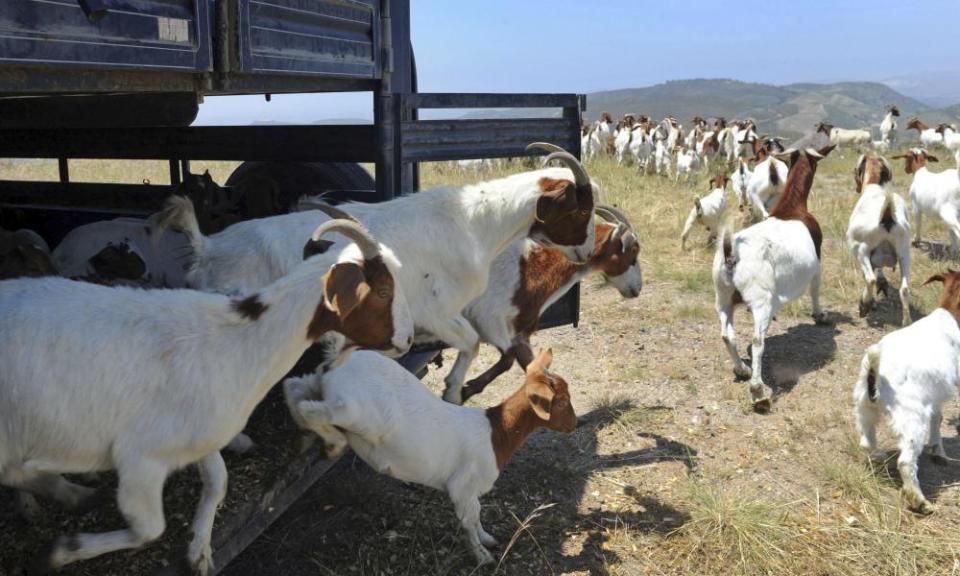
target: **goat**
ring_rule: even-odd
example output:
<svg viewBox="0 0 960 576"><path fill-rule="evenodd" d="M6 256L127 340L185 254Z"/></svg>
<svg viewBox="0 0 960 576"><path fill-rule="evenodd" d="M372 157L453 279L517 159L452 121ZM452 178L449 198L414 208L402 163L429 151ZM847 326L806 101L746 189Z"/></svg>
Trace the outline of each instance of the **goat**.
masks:
<svg viewBox="0 0 960 576"><path fill-rule="evenodd" d="M670 177L671 165L671 155L669 146L664 138L655 136L654 166L655 172L658 176L663 176Z"/></svg>
<svg viewBox="0 0 960 576"><path fill-rule="evenodd" d="M935 128L931 128L919 119L916 115L907 120L906 129L913 129L917 131L918 137L922 147L927 148L943 144L943 139L942 134L938 132Z"/></svg>
<svg viewBox="0 0 960 576"><path fill-rule="evenodd" d="M675 180L678 184L682 176L686 176L686 184L693 185L694 173L699 167L699 158L696 152L692 149L688 149L684 144L677 148Z"/></svg>
<svg viewBox="0 0 960 576"><path fill-rule="evenodd" d="M410 348L414 329L402 290L393 282L399 263L358 224L335 220L318 226L312 237L317 240L327 232L340 232L356 242L336 256L315 256L261 292L239 299L187 290L141 290L100 286L57 278L19 279L0 283L0 339L18 344L0 348L0 413L5 415L0 432L0 484L62 498L79 490L59 474L115 469L119 475L118 504L130 527L110 533L61 536L43 562L49 570L109 552L137 548L161 536L165 526L162 499L163 484L169 472L197 461L204 483L186 559L192 568L204 573L212 566L210 539L216 508L225 494L227 472L218 450L239 432L257 404L292 367L311 343L332 330L355 344L400 353Z"/></svg>
<svg viewBox="0 0 960 576"><path fill-rule="evenodd" d="M633 115L626 115L618 124L614 142L617 161L618 166L622 165L625 157L630 150L630 144L633 137L633 129L635 122Z"/></svg>
<svg viewBox="0 0 960 576"><path fill-rule="evenodd" d="M306 201L303 206L317 209L239 223L216 235L204 238L195 228L190 217L189 203L180 202L169 205L156 230L173 225L185 231L197 254L195 264L186 274L189 286L228 293L247 293L285 273L303 258L304 241L315 226L333 213L337 217L359 219L403 262L397 278L409 297L419 342L440 342L475 356L479 346L478 336L460 312L486 290L491 261L511 243L526 235L542 245L556 247L569 259L585 263L594 247L593 207L595 190L587 173L573 156L551 145L539 143L530 146L550 151L544 162L559 160L568 168L548 168L456 188L438 188L376 204L350 203L334 208L322 202ZM457 370L447 375L446 399L457 404L465 373Z"/></svg>
<svg viewBox="0 0 960 576"><path fill-rule="evenodd" d="M614 207L598 205L595 213L608 222L596 224L596 246L587 264L572 264L557 251L539 247L525 239L514 243L493 262L487 291L467 306L464 315L484 341L496 346L501 355L497 363L463 387L463 400L481 392L491 381L510 368L515 360L525 369L533 357L529 341L531 335L536 332L540 314L589 273L597 271L627 299L638 296L642 288L642 275L639 259L639 241L625 215ZM457 363L473 360L458 354ZM466 373L470 365L461 368Z"/></svg>
<svg viewBox="0 0 960 576"><path fill-rule="evenodd" d="M696 145L696 151L702 162L704 169L709 170L709 166L710 160L714 158L719 154L720 148L720 144L718 138L718 133L715 131L709 131L703 133Z"/></svg>
<svg viewBox="0 0 960 576"><path fill-rule="evenodd" d="M960 375L957 358L960 353L960 273L952 270L930 277L924 285L938 281L944 283L944 290L939 308L913 324L888 334L867 349L862 361L859 376L853 390L854 410L862 448L874 454L877 449L876 426L885 413L888 417L891 428L898 438L900 451L897 463L902 482L902 492L910 509L923 514L933 513L934 507L923 495L917 477L919 455L928 451L934 464L947 465L947 460L940 433L943 406L947 400L956 397Z"/></svg>
<svg viewBox="0 0 960 576"><path fill-rule="evenodd" d="M874 295L878 289L888 292L888 284L883 275L883 267L896 268L899 264L901 281L899 291L902 309L902 326L911 322L908 280L910 265L910 227L904 200L887 186L892 179L892 170L884 157L860 155L854 170L856 185L860 197L851 214L847 231L848 245L855 260L861 268L866 284L859 303L859 313L862 318L874 305Z"/></svg>
<svg viewBox="0 0 960 576"><path fill-rule="evenodd" d="M731 188L736 198L742 202L746 200L747 188L753 172L749 167L749 162L743 158L737 158L737 168L729 177L731 184Z"/></svg>
<svg viewBox="0 0 960 576"><path fill-rule="evenodd" d="M869 146L872 140L872 135L870 130L866 129L850 129L838 128L830 124L821 121L816 124L816 133L822 133L828 138L830 143L835 146L851 146L859 148Z"/></svg>
<svg viewBox="0 0 960 576"><path fill-rule="evenodd" d="M807 199L813 184L817 163L836 147L831 145L819 150L790 150L785 153L790 159L790 169L785 188L768 219L733 234L725 230L716 250L713 266L713 277L716 293L716 307L720 321L722 338L734 364L734 372L738 377L751 379L750 388L755 410L770 409L770 400L761 373L765 336L773 317L782 306L800 297L809 285L812 304L812 316L819 324L826 318L820 307L819 296L821 268L820 264L822 233L817 220L807 211ZM739 303L745 303L754 317L754 336L752 346L752 368L746 365L737 353L733 316L734 308Z"/></svg>
<svg viewBox="0 0 960 576"><path fill-rule="evenodd" d="M608 154L612 154L614 150L614 136L615 124L609 112L603 111L600 118L593 125L593 129L590 136L592 149L597 153Z"/></svg>
<svg viewBox="0 0 960 576"><path fill-rule="evenodd" d="M960 152L960 133L958 133L955 127L949 124L941 123L935 130L941 135L942 143L947 149L956 153Z"/></svg>
<svg viewBox="0 0 960 576"><path fill-rule="evenodd" d="M880 141L890 147L894 145L897 136L896 132L897 126L896 117L901 116L897 105L892 105L887 108L887 111L880 125Z"/></svg>
<svg viewBox="0 0 960 576"><path fill-rule="evenodd" d="M511 397L495 407L484 409L450 405L436 398L419 380L396 363L377 354L358 351L348 357L340 366L325 373L285 381L286 400L295 420L322 437L332 453L342 450L347 444L375 470L406 482L414 482L447 492L452 501L470 550L480 565L492 563L494 559L487 548L497 547L497 541L482 528L480 517L480 497L491 489L508 460L532 432L541 427L568 433L575 429L577 421L565 379L549 371L553 353L548 349L541 352L527 367L525 382Z"/></svg>
<svg viewBox="0 0 960 576"><path fill-rule="evenodd" d="M191 246L185 236L179 233L166 235L158 245L151 241L153 223L151 219L127 218L119 218L112 220L95 222L74 228L63 239L53 252L53 260L63 276L74 278L103 277L121 277L142 282L145 286L169 288L180 288L186 286L184 267L189 263ZM120 264L120 273L110 276L105 274L104 258L112 249L125 254L116 253L111 260ZM136 261L122 256L136 255ZM117 273L118 266L109 266Z"/></svg>
<svg viewBox="0 0 960 576"><path fill-rule="evenodd" d="M772 149L776 144L776 140L758 139L754 142L755 158L759 160L749 178L746 186L739 198L739 208L741 212L750 211L754 219L764 219L768 217L770 208L775 205L781 195L788 177L788 168L786 164L772 154Z"/></svg>
<svg viewBox="0 0 960 576"><path fill-rule="evenodd" d="M926 166L926 162L939 162L936 157L919 148L914 148L904 154L891 157L895 159L905 159L905 172L914 176L909 191L915 227L914 244L918 246L921 241L922 222L923 216L938 217L950 228L952 254L957 257L960 240L960 181L957 169L948 169L938 173L930 172Z"/></svg>
<svg viewBox="0 0 960 576"><path fill-rule="evenodd" d="M48 245L41 237L32 230L22 229L12 232L0 228L0 280L22 277L37 277L57 275L58 271L51 257Z"/></svg>
<svg viewBox="0 0 960 576"><path fill-rule="evenodd" d="M685 251L687 239L692 230L695 223L699 222L705 227L708 233L708 243L715 240L727 208L727 204L725 196L725 189L729 179L726 175L719 174L710 180L711 192L703 198L695 198L693 207L690 212L681 235L681 246Z"/></svg>
<svg viewBox="0 0 960 576"><path fill-rule="evenodd" d="M593 131L593 126L585 123L581 128L581 149L583 157L587 160L593 160L598 151L594 146L594 143L592 135Z"/></svg>
<svg viewBox="0 0 960 576"><path fill-rule="evenodd" d="M653 140L649 132L650 127L639 124L634 127L629 146L630 152L641 174L645 174L649 167L649 162L654 154L654 145Z"/></svg>

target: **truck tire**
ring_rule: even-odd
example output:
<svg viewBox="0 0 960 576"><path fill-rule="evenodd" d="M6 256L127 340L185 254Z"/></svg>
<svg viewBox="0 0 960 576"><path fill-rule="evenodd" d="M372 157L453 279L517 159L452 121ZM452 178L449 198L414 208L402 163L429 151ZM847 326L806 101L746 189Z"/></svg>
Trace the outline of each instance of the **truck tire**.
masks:
<svg viewBox="0 0 960 576"><path fill-rule="evenodd" d="M226 181L226 185L240 189L247 200L245 218L254 218L292 211L298 199L305 195L327 194L330 199L345 200L349 196L342 191L367 191L372 193L375 189L374 179L363 167L355 163L247 161L241 164Z"/></svg>

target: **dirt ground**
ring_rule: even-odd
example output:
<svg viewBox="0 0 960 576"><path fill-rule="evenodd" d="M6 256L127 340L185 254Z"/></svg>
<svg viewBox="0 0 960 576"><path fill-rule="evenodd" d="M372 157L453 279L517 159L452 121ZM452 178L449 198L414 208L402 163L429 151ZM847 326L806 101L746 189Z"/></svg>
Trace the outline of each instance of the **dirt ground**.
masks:
<svg viewBox="0 0 960 576"><path fill-rule="evenodd" d="M823 163L812 205L826 231L824 301L831 325L817 326L809 317L809 298L782 310L769 333L763 369L776 394L772 412L763 416L750 411L746 384L735 381L719 333L709 272L712 253L701 230L690 253L679 251L679 231L693 192L652 176L638 180L633 170L600 162L590 170L605 186L606 199L627 208L642 236L645 285L639 298L627 301L595 279L584 282L581 324L538 333L533 344L554 348L554 369L569 381L581 425L569 436L543 430L533 436L506 467L492 492L482 499L484 527L499 539L499 567L476 569L461 540L452 507L445 494L378 475L350 454L223 573L232 576L263 574L552 574L954 574L960 570L960 441L957 436L958 402L947 406L943 429L950 466L938 467L925 458L920 463L922 487L939 510L925 519L901 508L894 469L870 465L857 449L853 429L851 392L863 350L899 324L899 302L885 302L868 318L858 318L859 281L842 239L852 202L851 156ZM494 405L523 382L517 367L469 403L476 406ZM939 289L917 287L926 276L914 271L915 317L934 306ZM454 357L447 352L443 370L432 369L425 381L438 392ZM737 323L742 355L751 330L749 313L738 310ZM916 268L933 271L944 264L915 248ZM491 348L485 347L475 372L497 359ZM927 225L927 237L946 239L944 230ZM895 446L888 434L880 433L885 448ZM904 193L908 179L897 177Z"/></svg>

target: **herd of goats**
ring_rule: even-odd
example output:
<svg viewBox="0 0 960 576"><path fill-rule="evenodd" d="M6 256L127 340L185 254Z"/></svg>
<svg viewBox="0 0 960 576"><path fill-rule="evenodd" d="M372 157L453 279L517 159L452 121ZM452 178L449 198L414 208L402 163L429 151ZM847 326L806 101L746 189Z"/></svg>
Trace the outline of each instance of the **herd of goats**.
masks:
<svg viewBox="0 0 960 576"><path fill-rule="evenodd" d="M118 472L117 503L129 526L121 531L62 535L36 558L41 570L149 544L165 531L162 490L171 471L196 463L202 485L185 566L204 574L212 565L211 538L216 511L226 492L227 472L221 449L245 450L253 440L242 433L253 410L279 381L293 422L321 438L330 456L350 447L378 472L448 492L470 549L480 564L492 562L496 540L480 525L480 497L490 490L508 459L537 427L570 433L577 423L566 381L550 369L553 352L530 347L540 313L586 275L597 271L625 297L638 297L642 284L637 233L620 209L600 203L596 184L575 156L551 144L533 143L529 150L546 153L542 168L457 187L440 187L378 204L328 203L323 197L303 197L289 213L233 222L218 217L215 199L226 194L206 175L190 177L150 218L95 222L72 229L52 252L38 233L25 229L0 232L0 426L0 483L18 491L24 511L36 495L77 507L95 491L62 476L111 470ZM754 122L715 122L712 132L699 117L688 136L671 117L654 126L644 116L623 118L618 129L607 114L582 135L586 159L606 150L660 170L660 149L676 149L678 173L686 153L706 165L730 145L736 169L711 179L712 192L694 203L682 237L699 221L717 238L712 272L723 338L737 377L747 379L756 410L770 409L770 393L761 373L765 334L780 308L810 290L814 320L826 320L819 302L822 232L807 204L818 162L837 147L862 144L823 124L832 143L821 148L783 149L777 139L758 135ZM875 425L885 413L900 439L899 467L907 503L920 513L933 511L916 481L918 456L927 448L936 462L946 461L940 434L942 407L960 382L960 273L951 271L928 279L945 284L941 307L911 325L908 288L911 230L919 241L921 216L941 218L950 228L955 252L960 238L960 178L956 169L933 173L926 164L938 160L922 147L898 156L914 179L910 188L913 222L901 197L890 188L892 168L881 155L862 154L854 167L859 199L850 220L847 239L866 280L860 313L870 313L876 293L890 291L882 269L899 267L904 326L867 349L854 393L862 447L876 451ZM441 400L394 360L416 343L440 341L458 352ZM461 405L516 363L525 370L525 381L506 401L485 410ZM744 303L753 315L752 365L745 364L737 350L732 312ZM736 233L724 228L725 190L730 181L753 222ZM484 341L500 350L499 361L471 381L465 378ZM310 375L284 378L310 347L317 359Z"/></svg>

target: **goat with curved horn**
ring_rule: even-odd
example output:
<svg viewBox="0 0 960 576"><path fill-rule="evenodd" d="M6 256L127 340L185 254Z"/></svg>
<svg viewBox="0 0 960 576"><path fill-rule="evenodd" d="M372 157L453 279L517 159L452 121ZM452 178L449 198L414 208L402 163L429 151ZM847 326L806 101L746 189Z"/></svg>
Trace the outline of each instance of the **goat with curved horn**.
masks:
<svg viewBox="0 0 960 576"><path fill-rule="evenodd" d="M574 176L574 180L577 188L590 190L592 187L590 179L582 165L574 156L562 148L553 144L542 142L536 142L529 144L526 148L528 151L537 149L549 152L542 162L544 166L556 159L570 169Z"/></svg>
<svg viewBox="0 0 960 576"><path fill-rule="evenodd" d="M359 223L359 220L352 215L334 206L323 201L312 199L303 199L298 204L298 208L312 209L319 210L334 219L348 220L352 222Z"/></svg>
<svg viewBox="0 0 960 576"><path fill-rule="evenodd" d="M319 241L322 236L327 233L334 232L341 234L356 243L362 255L365 260L371 260L380 256L380 249L378 243L367 229L354 220L339 219L335 219L325 222L317 227L311 236L312 241Z"/></svg>

